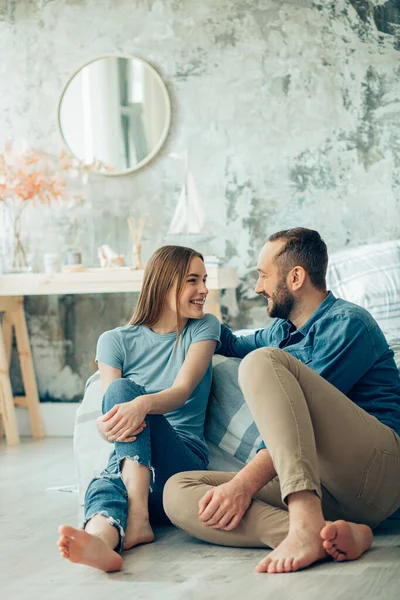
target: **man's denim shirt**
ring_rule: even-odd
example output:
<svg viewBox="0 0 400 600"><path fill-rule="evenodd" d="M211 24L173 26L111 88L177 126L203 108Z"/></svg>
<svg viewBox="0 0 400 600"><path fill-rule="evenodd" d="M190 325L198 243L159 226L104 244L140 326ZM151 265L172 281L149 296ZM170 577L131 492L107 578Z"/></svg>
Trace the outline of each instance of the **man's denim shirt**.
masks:
<svg viewBox="0 0 400 600"><path fill-rule="evenodd" d="M236 337L228 327L222 325L221 336L221 346L217 352L226 356L242 358L255 349L263 347L271 347L283 349L318 373L363 409L400 434L400 381L399 372L395 364L393 352L389 347L384 335L373 317L364 309L352 303L337 298L330 291L326 298L303 326L297 330L289 320L277 319L268 328L260 329L249 335Z"/></svg>

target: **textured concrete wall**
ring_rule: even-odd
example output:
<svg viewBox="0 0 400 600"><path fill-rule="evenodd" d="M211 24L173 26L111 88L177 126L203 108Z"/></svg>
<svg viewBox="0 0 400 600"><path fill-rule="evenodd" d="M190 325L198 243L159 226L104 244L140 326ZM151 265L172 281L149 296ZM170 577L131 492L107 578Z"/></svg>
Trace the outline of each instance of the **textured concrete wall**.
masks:
<svg viewBox="0 0 400 600"><path fill-rule="evenodd" d="M146 217L144 256L148 256L157 246L169 241L165 234L180 191L181 165L169 158L167 153L188 147L192 168L208 214L208 238L192 241L201 250L221 256L227 265L237 267L242 282L238 294L239 312L232 294L224 295L225 318L232 326L261 326L265 318L264 301L253 296L257 252L267 235L278 229L299 225L318 228L332 251L350 245L394 238L399 235L400 119L398 1L217 0L101 0L0 0L0 148L6 138L26 139L34 146L57 153L61 146L56 120L58 97L67 78L80 64L99 54L113 52L135 54L148 60L159 70L167 84L173 107L172 130L160 155L148 166L132 176L117 178L90 178L84 206L39 209L27 213L24 234L36 268L40 268L44 252L80 246L87 266L96 264L96 247L106 242L128 256L131 247L125 218L130 215ZM35 362L42 399L77 399L81 394L84 381L92 371L96 339L103 330L127 322L136 298L124 294L112 296L26 298L26 304ZM12 375L18 388L20 375L15 364Z"/></svg>

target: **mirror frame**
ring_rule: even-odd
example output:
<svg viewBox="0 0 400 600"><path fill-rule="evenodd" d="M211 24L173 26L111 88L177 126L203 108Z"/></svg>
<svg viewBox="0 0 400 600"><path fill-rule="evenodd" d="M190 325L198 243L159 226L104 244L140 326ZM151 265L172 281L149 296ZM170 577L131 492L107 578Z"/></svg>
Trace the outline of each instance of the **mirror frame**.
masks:
<svg viewBox="0 0 400 600"><path fill-rule="evenodd" d="M68 152L78 160L82 160L74 154L68 144L63 132L61 124L61 107L63 99L71 82L78 73L84 68L92 63L104 58L123 58L133 60L138 60L151 70L156 79L160 84L162 93L166 106L166 122L159 141L150 153L138 163L132 167L118 171L112 172L94 170L90 172L96 175L103 175L113 177L126 175L134 172L145 166L157 155L164 143L168 135L171 124L171 102L165 82L155 68L148 62L140 57L132 55L119 53L110 53L100 55L88 61L75 70L68 79L62 90L59 100L57 110L57 118L58 128L63 142Z"/></svg>

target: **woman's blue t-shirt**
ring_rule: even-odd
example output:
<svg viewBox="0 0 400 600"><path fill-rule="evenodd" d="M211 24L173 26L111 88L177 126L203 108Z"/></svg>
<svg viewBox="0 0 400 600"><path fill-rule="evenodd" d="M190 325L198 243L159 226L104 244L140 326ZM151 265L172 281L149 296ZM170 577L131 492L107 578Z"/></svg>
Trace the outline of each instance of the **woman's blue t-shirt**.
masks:
<svg viewBox="0 0 400 600"><path fill-rule="evenodd" d="M186 357L190 345L197 342L208 340L220 341L220 323L214 315L206 314L202 319L189 319L176 346L176 332L161 334L154 332L144 325L128 325L107 331L100 336L97 346L96 361L121 370L122 377L127 378L144 387L147 394L156 393L171 387ZM165 415L169 422L197 454L206 459L208 455L208 449L204 439L204 422L211 385L212 369L210 364L203 378L183 406Z"/></svg>

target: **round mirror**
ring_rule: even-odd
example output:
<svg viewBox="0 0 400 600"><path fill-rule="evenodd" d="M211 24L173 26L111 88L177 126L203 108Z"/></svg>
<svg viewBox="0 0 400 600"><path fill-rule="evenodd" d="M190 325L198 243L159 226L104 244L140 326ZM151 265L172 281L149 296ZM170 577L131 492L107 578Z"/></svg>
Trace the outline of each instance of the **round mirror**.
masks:
<svg viewBox="0 0 400 600"><path fill-rule="evenodd" d="M85 164L91 165L95 171L110 175L119 175L135 171L150 161L158 152L166 138L170 126L171 112L169 96L164 83L158 73L147 63L139 58L122 55L107 55L91 61L80 68L70 79L64 89L59 102L58 118L61 134L70 153Z"/></svg>

